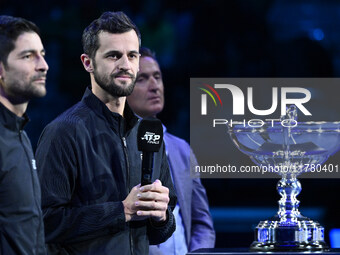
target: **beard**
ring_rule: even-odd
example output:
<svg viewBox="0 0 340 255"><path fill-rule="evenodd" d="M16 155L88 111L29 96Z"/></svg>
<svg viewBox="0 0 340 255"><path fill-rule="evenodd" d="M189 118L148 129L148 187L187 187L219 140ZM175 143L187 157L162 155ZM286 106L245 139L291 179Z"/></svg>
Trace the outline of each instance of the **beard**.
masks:
<svg viewBox="0 0 340 255"><path fill-rule="evenodd" d="M34 81L40 78L45 77L46 77L46 74L39 74L32 77L31 77L26 83L24 78L20 77L15 77L15 79L11 79L4 83L3 85L4 89L7 94L9 100L14 104L20 104L28 101L34 98L37 98L42 97L46 95L46 91L45 84L33 84Z"/></svg>
<svg viewBox="0 0 340 255"><path fill-rule="evenodd" d="M104 75L100 75L97 71L96 67L94 67L93 75L96 82L100 87L112 96L115 97L122 97L129 96L132 92L134 88L135 84L136 77L133 75L129 73L124 71L120 71L113 74ZM126 75L130 77L131 79L131 83L129 84L126 82L122 82L122 85L118 85L114 80L116 76L120 76L118 75Z"/></svg>

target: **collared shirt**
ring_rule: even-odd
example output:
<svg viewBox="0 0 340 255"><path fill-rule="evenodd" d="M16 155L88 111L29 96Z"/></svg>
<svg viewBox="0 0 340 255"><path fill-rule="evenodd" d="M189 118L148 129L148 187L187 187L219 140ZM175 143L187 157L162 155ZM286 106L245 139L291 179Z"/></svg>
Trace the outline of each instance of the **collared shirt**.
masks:
<svg viewBox="0 0 340 255"><path fill-rule="evenodd" d="M185 234L185 230L182 217L181 215L180 208L179 204L177 203L173 213L175 217L176 223L176 229L172 236L165 242L160 244L159 247L163 254L179 255L186 254L188 251L188 247L186 241ZM166 152L166 153L168 157L168 154L166 136L164 136L164 140ZM172 167L169 161L170 172L172 177ZM166 128L163 124L163 132L165 133L166 132ZM176 186L175 189L176 191Z"/></svg>
<svg viewBox="0 0 340 255"><path fill-rule="evenodd" d="M182 255L187 253L188 249L185 238L185 231L184 226L182 220L182 216L181 216L179 204L177 202L177 204L173 212L176 222L176 229L172 236L165 242L160 244L159 247L163 254L176 255Z"/></svg>

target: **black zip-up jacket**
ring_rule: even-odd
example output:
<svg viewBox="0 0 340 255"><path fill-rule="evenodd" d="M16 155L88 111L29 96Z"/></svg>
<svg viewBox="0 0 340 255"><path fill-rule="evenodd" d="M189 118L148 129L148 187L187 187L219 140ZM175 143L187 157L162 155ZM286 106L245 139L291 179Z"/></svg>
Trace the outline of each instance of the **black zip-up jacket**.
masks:
<svg viewBox="0 0 340 255"><path fill-rule="evenodd" d="M51 253L58 251L62 254L93 254L97 255L114 254L148 254L149 244L155 244L163 242L170 237L176 227L172 211L168 209L168 219L162 226L155 227L150 219L138 222L132 222L126 223L122 201L126 198L132 188L141 182L141 156L137 148L137 136L138 120L126 104L124 118L119 114L111 112L88 88L83 98L80 102L62 114L45 128L40 138L36 154L42 191L42 205L44 216L46 240ZM175 206L176 199L163 146L159 152L155 153L153 179L160 179L163 185L170 189L170 199L169 208Z"/></svg>
<svg viewBox="0 0 340 255"><path fill-rule="evenodd" d="M44 230L40 205L41 201L39 184L36 167L31 144L23 128L28 121L28 117L25 114L23 118L17 116L0 103L0 254L3 255L41 255L46 254L44 235Z"/></svg>

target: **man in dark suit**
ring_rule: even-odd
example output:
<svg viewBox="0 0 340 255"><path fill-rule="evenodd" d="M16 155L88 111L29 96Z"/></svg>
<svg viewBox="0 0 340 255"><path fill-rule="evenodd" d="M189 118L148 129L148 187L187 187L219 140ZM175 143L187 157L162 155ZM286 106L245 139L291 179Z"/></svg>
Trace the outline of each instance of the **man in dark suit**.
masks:
<svg viewBox="0 0 340 255"><path fill-rule="evenodd" d="M164 126L164 139L167 155L176 192L178 198L178 202L175 208L174 213L176 220L176 230L172 237L164 243L150 248L150 254L184 254L188 251L192 251L201 248L209 248L214 247L215 239L215 233L209 209L206 193L204 188L201 183L199 178L194 178L190 176L190 166L197 165L196 157L192 154L189 144L182 139L168 133ZM132 94L127 97L129 105L138 116L143 117L155 116L163 110L164 104L164 89L160 67L153 53L147 47L140 50L141 55L140 62L139 71L137 75L136 84Z"/></svg>

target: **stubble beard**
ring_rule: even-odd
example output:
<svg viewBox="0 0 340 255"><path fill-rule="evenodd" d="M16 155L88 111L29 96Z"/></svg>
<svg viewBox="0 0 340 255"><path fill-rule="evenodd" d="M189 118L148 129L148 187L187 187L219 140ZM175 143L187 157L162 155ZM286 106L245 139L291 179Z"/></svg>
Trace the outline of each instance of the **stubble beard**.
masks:
<svg viewBox="0 0 340 255"><path fill-rule="evenodd" d="M25 84L21 79L21 81L17 79L11 81L5 82L4 83L6 84L3 84L4 88L9 100L13 103L16 104L27 102L34 98L38 98L43 97L46 95L46 91L45 84L33 84L34 81L42 77L46 77L45 73L44 75L38 75L31 77L27 83Z"/></svg>

